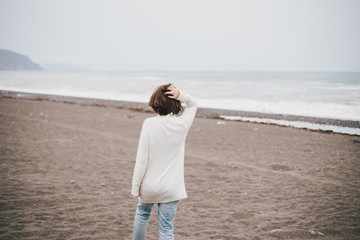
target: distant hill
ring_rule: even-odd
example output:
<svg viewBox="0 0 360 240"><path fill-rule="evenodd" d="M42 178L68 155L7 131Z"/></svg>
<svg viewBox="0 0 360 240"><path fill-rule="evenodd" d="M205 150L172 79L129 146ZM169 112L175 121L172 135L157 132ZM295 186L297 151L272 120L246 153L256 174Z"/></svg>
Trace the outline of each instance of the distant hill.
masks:
<svg viewBox="0 0 360 240"><path fill-rule="evenodd" d="M43 69L40 65L35 63L31 61L29 57L12 51L0 49L0 70L14 71L21 70L43 70Z"/></svg>

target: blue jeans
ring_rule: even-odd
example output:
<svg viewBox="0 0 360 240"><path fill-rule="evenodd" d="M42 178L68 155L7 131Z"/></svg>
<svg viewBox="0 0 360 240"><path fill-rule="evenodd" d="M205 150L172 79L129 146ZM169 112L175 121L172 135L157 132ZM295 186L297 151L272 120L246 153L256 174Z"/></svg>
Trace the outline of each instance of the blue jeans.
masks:
<svg viewBox="0 0 360 240"><path fill-rule="evenodd" d="M175 218L177 206L179 201L173 201L175 202L158 203L158 218L159 240L174 240L173 227L173 222ZM133 240L145 240L148 222L151 214L151 210L154 203L143 203L138 199L138 206L135 217L133 229Z"/></svg>

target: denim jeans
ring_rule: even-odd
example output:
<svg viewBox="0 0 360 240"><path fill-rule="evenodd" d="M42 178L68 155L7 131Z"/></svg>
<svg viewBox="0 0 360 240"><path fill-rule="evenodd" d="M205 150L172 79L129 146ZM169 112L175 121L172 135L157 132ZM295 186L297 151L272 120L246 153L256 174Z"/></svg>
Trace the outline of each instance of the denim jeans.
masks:
<svg viewBox="0 0 360 240"><path fill-rule="evenodd" d="M175 218L177 206L179 201L173 201L175 202L158 203L158 220L159 240L174 240L173 227L173 222ZM145 240L148 222L151 214L152 207L155 203L142 203L139 198L138 202L137 209L134 222L133 231L133 240Z"/></svg>

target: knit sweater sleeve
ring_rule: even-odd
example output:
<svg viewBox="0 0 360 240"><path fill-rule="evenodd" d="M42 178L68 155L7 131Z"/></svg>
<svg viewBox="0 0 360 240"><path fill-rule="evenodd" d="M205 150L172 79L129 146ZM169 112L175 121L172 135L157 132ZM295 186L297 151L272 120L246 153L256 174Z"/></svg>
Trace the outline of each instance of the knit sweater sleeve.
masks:
<svg viewBox="0 0 360 240"><path fill-rule="evenodd" d="M181 116L187 124L187 126L189 129L191 125L196 114L197 109L198 105L197 100L189 94L182 91L180 91L180 96L176 99L186 104L186 107L184 111Z"/></svg>
<svg viewBox="0 0 360 240"><path fill-rule="evenodd" d="M140 187L146 171L149 159L149 127L146 120L145 120L143 124L140 136L139 141L136 159L132 182L132 189L131 194L134 196L138 196L140 192Z"/></svg>

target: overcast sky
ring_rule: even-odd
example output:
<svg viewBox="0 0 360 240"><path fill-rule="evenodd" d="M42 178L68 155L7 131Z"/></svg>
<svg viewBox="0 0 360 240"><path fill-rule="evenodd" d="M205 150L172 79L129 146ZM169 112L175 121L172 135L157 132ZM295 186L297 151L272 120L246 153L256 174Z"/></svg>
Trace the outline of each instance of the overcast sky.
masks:
<svg viewBox="0 0 360 240"><path fill-rule="evenodd" d="M94 70L230 70L253 71L360 71L360 0L201 0L32 0L0 0L0 48L14 51L27 55L38 64L55 63L66 63Z"/></svg>

